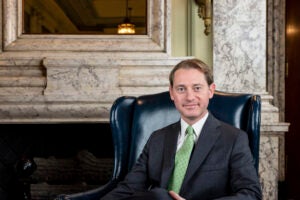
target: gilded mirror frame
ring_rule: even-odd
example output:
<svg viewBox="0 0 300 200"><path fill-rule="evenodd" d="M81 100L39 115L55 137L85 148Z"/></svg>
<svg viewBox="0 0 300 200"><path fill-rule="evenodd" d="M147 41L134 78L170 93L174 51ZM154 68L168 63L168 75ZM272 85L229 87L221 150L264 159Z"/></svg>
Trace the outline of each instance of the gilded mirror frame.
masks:
<svg viewBox="0 0 300 200"><path fill-rule="evenodd" d="M53 35L40 35L22 34L22 0L2 0L3 17L2 22L3 33L2 38L2 51L51 51L80 51L78 52L86 51L99 52L103 51L108 52L159 52L170 53L170 11L171 7L170 4L171 0L147 0L147 35Z"/></svg>

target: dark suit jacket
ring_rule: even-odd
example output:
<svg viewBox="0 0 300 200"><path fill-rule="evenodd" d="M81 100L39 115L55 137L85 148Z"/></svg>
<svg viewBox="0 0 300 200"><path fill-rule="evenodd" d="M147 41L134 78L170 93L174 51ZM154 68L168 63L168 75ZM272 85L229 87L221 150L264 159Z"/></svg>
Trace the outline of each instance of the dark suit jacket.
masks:
<svg viewBox="0 0 300 200"><path fill-rule="evenodd" d="M193 151L189 165L179 194L187 200L208 200L220 198L221 199L238 199L242 200L253 199L262 199L261 190L258 177L254 167L252 154L251 154L246 133L218 120L210 114L203 127L202 131ZM180 121L154 132L150 137L133 169L129 172L124 181L119 184L117 188L104 197L103 200L127 199L132 195L136 193L144 193L159 188L163 188L166 194L168 182L173 170L178 136L180 129Z"/></svg>

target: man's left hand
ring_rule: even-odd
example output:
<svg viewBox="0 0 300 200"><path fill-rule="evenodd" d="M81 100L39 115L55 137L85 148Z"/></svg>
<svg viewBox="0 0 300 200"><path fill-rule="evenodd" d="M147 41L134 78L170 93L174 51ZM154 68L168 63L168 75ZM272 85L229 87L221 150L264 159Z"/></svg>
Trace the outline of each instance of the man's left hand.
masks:
<svg viewBox="0 0 300 200"><path fill-rule="evenodd" d="M185 200L185 199L173 191L169 191L170 196L175 200Z"/></svg>

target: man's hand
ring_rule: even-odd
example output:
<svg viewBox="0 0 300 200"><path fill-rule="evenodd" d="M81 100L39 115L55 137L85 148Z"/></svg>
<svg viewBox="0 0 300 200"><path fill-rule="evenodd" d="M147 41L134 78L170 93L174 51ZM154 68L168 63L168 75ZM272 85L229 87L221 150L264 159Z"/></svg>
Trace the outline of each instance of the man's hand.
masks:
<svg viewBox="0 0 300 200"><path fill-rule="evenodd" d="M175 200L185 200L185 199L173 191L169 191L170 196Z"/></svg>

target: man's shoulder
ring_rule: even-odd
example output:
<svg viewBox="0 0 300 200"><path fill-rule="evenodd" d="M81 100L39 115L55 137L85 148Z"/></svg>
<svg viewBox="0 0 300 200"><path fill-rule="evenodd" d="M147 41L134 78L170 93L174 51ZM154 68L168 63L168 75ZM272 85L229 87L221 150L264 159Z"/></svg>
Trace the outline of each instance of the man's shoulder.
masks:
<svg viewBox="0 0 300 200"><path fill-rule="evenodd" d="M210 112L208 119L206 120L210 121L218 126L220 126L224 128L231 129L236 131L240 131L242 130L238 128L231 124L220 119L219 119L211 113Z"/></svg>
<svg viewBox="0 0 300 200"><path fill-rule="evenodd" d="M180 121L178 121L173 123L172 123L161 128L155 131L154 130L154 134L165 134L171 131L171 132L175 130L177 131L178 130L179 132L180 128Z"/></svg>
<svg viewBox="0 0 300 200"><path fill-rule="evenodd" d="M211 120L211 123L215 124L219 130L220 130L224 133L227 133L224 135L228 135L237 136L237 135L243 133L241 134L246 134L246 132L239 128L227 122L221 120L214 116L215 115L210 114L210 119L208 120Z"/></svg>

